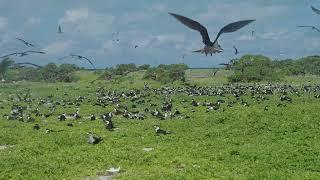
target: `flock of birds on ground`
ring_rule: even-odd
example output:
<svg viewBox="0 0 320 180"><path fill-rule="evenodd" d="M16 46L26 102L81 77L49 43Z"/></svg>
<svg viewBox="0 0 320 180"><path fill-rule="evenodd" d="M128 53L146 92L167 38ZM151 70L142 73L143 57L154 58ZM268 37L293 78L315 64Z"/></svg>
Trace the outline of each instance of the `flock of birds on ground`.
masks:
<svg viewBox="0 0 320 180"><path fill-rule="evenodd" d="M172 13L168 13L175 18L180 22L191 29L198 31L201 34L202 40L205 46L201 49L192 52L196 52L204 54L207 56L209 53L211 56L215 53L222 53L223 49L218 42L220 36L225 33L231 33L237 31L242 28L255 21L254 19L250 20L243 20L231 23L223 27L218 33L214 41L211 41L207 31L206 27L202 25L198 22L187 17L178 14ZM27 51L18 52L10 53L1 57L0 59L5 58L12 56L16 56L21 57L32 54L46 54L46 52L42 51L27 50ZM69 55L62 57L57 60L62 60L70 58L87 61L95 70L96 68L93 62L90 58L81 55L69 53ZM15 38L29 48L37 48L34 44L27 41L21 38ZM120 40L119 36L119 32L113 32L113 43L118 43ZM31 65L39 68L40 66L29 62L24 63L14 64L13 66L21 67L23 65ZM304 25L302 26L296 26L303 28L311 28L316 31L320 33L320 29L315 26L309 25ZM320 16L320 10L311 5L311 10ZM61 25L58 25L58 35L63 33ZM233 46L234 50L234 53L236 56L239 52L235 45ZM254 36L255 31L253 29L251 32L251 36ZM137 48L140 46L136 44L133 48ZM181 58L184 59L185 55L184 53ZM225 63L220 65L226 64L231 65L231 63Z"/></svg>
<svg viewBox="0 0 320 180"><path fill-rule="evenodd" d="M53 133L63 131L44 128L49 125L43 120L53 117L71 129L75 124L84 121L92 121L101 120L101 126L109 131L122 130L113 121L114 117L123 118L129 120L144 120L152 118L160 120L181 119L187 120L192 118L192 114L196 112L210 113L211 112L224 112L235 106L242 106L247 108L254 104L262 104L266 112L271 108L284 108L296 98L304 94L307 94L317 99L320 99L320 85L305 85L301 87L297 87L290 85L264 84L266 85L226 85L214 87L209 86L205 87L192 86L187 84L183 87L169 87L153 88L146 82L144 88L119 91L111 91L105 88L100 87L95 90L96 95L87 97L80 95L72 97L63 90L56 89L57 94L62 95L50 95L46 97L40 97L34 98L30 89L26 89L21 92L12 94L0 100L0 109L8 120L15 120L34 123L38 120L41 121L33 126L34 131L45 129L45 133ZM102 141L101 137L93 133L88 132L88 144L97 144ZM95 113L89 114L81 114L81 106L90 104L94 107ZM158 125L154 126L156 135L164 135L171 134L172 132L162 129ZM279 100L272 103L268 102L273 96L278 96ZM74 110L73 113L61 112L67 109ZM107 107L110 111L102 113ZM206 100L201 100L201 97L206 97ZM11 107L11 110L4 107ZM5 115L5 110L9 110ZM176 99L177 96L181 97Z"/></svg>
<svg viewBox="0 0 320 180"><path fill-rule="evenodd" d="M271 95L279 95L279 103L275 106L280 107L284 107L293 100L292 96L299 96L303 93L314 93L314 97L320 99L320 86L304 86L300 89L289 85L275 85L271 84L263 85L232 85L217 87L201 87L193 86L152 88L146 83L143 90L139 89L133 89L126 91L110 91L103 88L97 88L95 98L87 98L81 95L71 99L66 91L63 96L53 96L33 98L30 88L21 93L12 94L6 99L0 100L0 109L5 109L4 105L11 105L11 109L9 113L4 115L8 120L16 120L28 122L35 122L36 118L48 118L56 115L57 121L63 122L68 121L67 126L73 127L74 120L83 119L94 121L101 118L106 130L113 131L118 129L112 120L114 116L122 117L129 120L143 120L151 116L159 120L163 120L175 118L182 119L190 119L190 115L197 111L201 111L201 106L205 107L205 112L218 111L222 112L238 104L247 107L252 103L261 103L268 100ZM206 28L198 22L187 17L173 13L168 13L180 22L190 28L197 31L201 34L202 40L205 46L200 50L192 51L207 55L209 54L222 53L224 49L219 45L218 40L222 34L235 32L256 20L242 20L228 24L220 30L213 42L211 41ZM87 114L86 117L81 114L80 108L83 103L90 103L94 106L99 106L103 108L112 106L115 110L99 114ZM45 54L47 52L31 50L26 51L10 53L0 58L5 58L13 56L21 57L33 54ZM86 60L95 70L96 68L93 62L90 58L77 54L70 54L58 59L61 60L71 58L82 60ZM88 144L98 144L103 139L94 133L88 132ZM63 109L67 107L75 108L75 112L70 114L64 113L58 115L56 112L57 108ZM218 97L219 99L213 102L208 101L200 102L195 99L199 96ZM173 100L169 97L180 94L193 97L191 101L187 100ZM156 135L162 135L171 134L172 132L162 129L158 125L154 126ZM34 44L20 38L16 39L29 48L37 48ZM25 63L16 63L15 66L26 65L30 65L41 68L42 67L32 63L27 62ZM38 130L43 129L44 124L39 123L33 126L33 130ZM113 40L114 44L120 41L119 32L112 34L117 37ZM50 133L63 131L46 128L45 132ZM311 5L311 9L316 13L320 15L320 11ZM314 26L297 26L300 27L309 27L319 32L320 30ZM154 99L161 99L165 101L160 104L156 104ZM249 102L244 99L246 95L251 97L253 101ZM39 107L47 107L49 111L45 112L41 111ZM58 26L58 34L63 34L62 27ZM239 53L237 48L233 46L235 55ZM230 66L230 63L223 63L224 66ZM268 110L269 106L265 105L264 110ZM255 31L251 31L251 35L254 36ZM135 44L134 48L140 47ZM56 91L60 91L57 87Z"/></svg>

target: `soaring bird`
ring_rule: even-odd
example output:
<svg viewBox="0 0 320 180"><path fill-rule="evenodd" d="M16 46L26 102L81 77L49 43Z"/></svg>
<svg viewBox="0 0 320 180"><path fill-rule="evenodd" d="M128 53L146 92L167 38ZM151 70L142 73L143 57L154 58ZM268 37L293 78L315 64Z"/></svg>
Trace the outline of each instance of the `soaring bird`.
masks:
<svg viewBox="0 0 320 180"><path fill-rule="evenodd" d="M4 58L15 55L21 57L28 55L29 55L29 53L43 54L47 54L45 52L41 51L25 51L23 52L19 52L11 53L1 57L0 58Z"/></svg>
<svg viewBox="0 0 320 180"><path fill-rule="evenodd" d="M31 65L38 68L42 68L42 66L37 65L33 63L27 62L24 62L20 63L16 63L12 65L14 66L27 65Z"/></svg>
<svg viewBox="0 0 320 180"><path fill-rule="evenodd" d="M94 65L90 59L86 57L79 55L74 54L70 54L70 56L74 58L78 58L80 60L84 59L90 63L94 69L96 69Z"/></svg>
<svg viewBox="0 0 320 180"><path fill-rule="evenodd" d="M24 40L20 38L15 38L25 44L26 46L30 47L34 47L36 46L31 43Z"/></svg>
<svg viewBox="0 0 320 180"><path fill-rule="evenodd" d="M61 34L62 34L62 30L60 24L58 28L58 33Z"/></svg>
<svg viewBox="0 0 320 180"><path fill-rule="evenodd" d="M234 54L237 55L239 53L237 48L234 46L233 47L235 50Z"/></svg>
<svg viewBox="0 0 320 180"><path fill-rule="evenodd" d="M211 41L206 28L198 22L186 17L176 14L172 13L168 13L174 17L183 24L190 28L194 30L199 31L202 37L202 40L205 45L206 46L202 49L193 52L198 52L207 54L211 54L211 57L213 53L219 53L223 52L223 50L219 44L218 41L219 37L224 33L229 33L234 32L238 30L256 20L244 20L231 23L225 26L220 30L215 39L213 42Z"/></svg>
<svg viewBox="0 0 320 180"><path fill-rule="evenodd" d="M311 8L316 14L320 15L320 10L316 8L313 6L311 6Z"/></svg>
<svg viewBox="0 0 320 180"><path fill-rule="evenodd" d="M317 30L315 31L320 32L320 29L314 26L296 26L298 27L307 28L311 28L313 30Z"/></svg>

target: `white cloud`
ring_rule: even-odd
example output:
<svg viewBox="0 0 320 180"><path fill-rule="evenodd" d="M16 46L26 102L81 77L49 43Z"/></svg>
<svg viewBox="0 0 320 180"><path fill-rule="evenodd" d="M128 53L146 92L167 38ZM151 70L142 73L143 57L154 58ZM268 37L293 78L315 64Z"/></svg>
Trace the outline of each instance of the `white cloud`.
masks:
<svg viewBox="0 0 320 180"><path fill-rule="evenodd" d="M0 31L6 29L8 25L8 19L6 17L0 16Z"/></svg>
<svg viewBox="0 0 320 180"><path fill-rule="evenodd" d="M114 22L114 16L107 14L106 14L95 12L87 8L78 8L74 9L68 9L63 17L59 19L59 24L61 24L63 29L67 29L69 31L77 31L77 33L80 33L90 35L99 35L107 33L112 29L112 25Z"/></svg>
<svg viewBox="0 0 320 180"><path fill-rule="evenodd" d="M147 9L154 12L163 12L167 11L167 6L165 4L159 3L154 3L156 4L153 4Z"/></svg>
<svg viewBox="0 0 320 180"><path fill-rule="evenodd" d="M50 44L43 48L43 52L44 50L47 54L58 55L68 51L71 47L73 43L70 41L56 41L58 42L54 42Z"/></svg>
<svg viewBox="0 0 320 180"><path fill-rule="evenodd" d="M208 8L207 12L203 13L198 16L200 20L204 21L217 20L229 21L233 21L241 19L256 19L260 20L265 18L277 16L277 15L288 12L289 8L288 6L282 5L276 4L278 5L270 5L262 4L251 2L238 2L236 5L233 3L222 2L217 4L216 2L214 3L209 5Z"/></svg>
<svg viewBox="0 0 320 180"><path fill-rule="evenodd" d="M30 25L31 26L36 25L41 23L41 19L36 17L29 17L26 22L26 25Z"/></svg>

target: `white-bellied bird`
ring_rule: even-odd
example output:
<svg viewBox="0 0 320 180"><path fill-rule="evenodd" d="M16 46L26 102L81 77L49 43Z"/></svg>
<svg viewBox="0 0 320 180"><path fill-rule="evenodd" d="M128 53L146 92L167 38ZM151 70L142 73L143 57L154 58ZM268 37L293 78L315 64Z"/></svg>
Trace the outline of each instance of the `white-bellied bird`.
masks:
<svg viewBox="0 0 320 180"><path fill-rule="evenodd" d="M202 40L205 45L206 46L202 49L193 52L196 52L205 53L206 55L211 54L211 57L213 53L219 53L223 52L223 50L219 44L218 41L219 37L224 33L229 33L234 32L242 28L255 20L243 20L231 23L225 26L220 30L215 39L213 42L211 41L206 28L198 22L184 16L172 13L168 13L174 17L183 24L190 28L194 30L199 31L202 37Z"/></svg>

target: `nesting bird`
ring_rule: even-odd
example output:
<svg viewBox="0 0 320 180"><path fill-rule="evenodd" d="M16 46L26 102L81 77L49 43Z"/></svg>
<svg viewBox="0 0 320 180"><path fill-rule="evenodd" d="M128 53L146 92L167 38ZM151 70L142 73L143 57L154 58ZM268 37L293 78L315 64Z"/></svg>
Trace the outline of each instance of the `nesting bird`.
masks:
<svg viewBox="0 0 320 180"><path fill-rule="evenodd" d="M155 128L156 135L159 135L164 134L162 135L172 134L170 133L172 132L168 131L162 129L161 130L159 126L154 126Z"/></svg>
<svg viewBox="0 0 320 180"><path fill-rule="evenodd" d="M219 45L218 40L220 36L224 33L229 33L234 32L242 28L255 20L244 20L231 23L225 26L220 30L215 39L213 42L211 41L206 28L198 22L184 16L172 13L168 13L174 17L183 24L190 28L194 30L199 31L202 37L202 40L205 45L206 46L202 49L193 52L205 53L206 57L209 53L210 54L219 53L223 52L223 48Z"/></svg>
<svg viewBox="0 0 320 180"><path fill-rule="evenodd" d="M86 134L88 134L88 141L86 141L90 144L97 144L101 142L102 140L102 138L90 132Z"/></svg>

